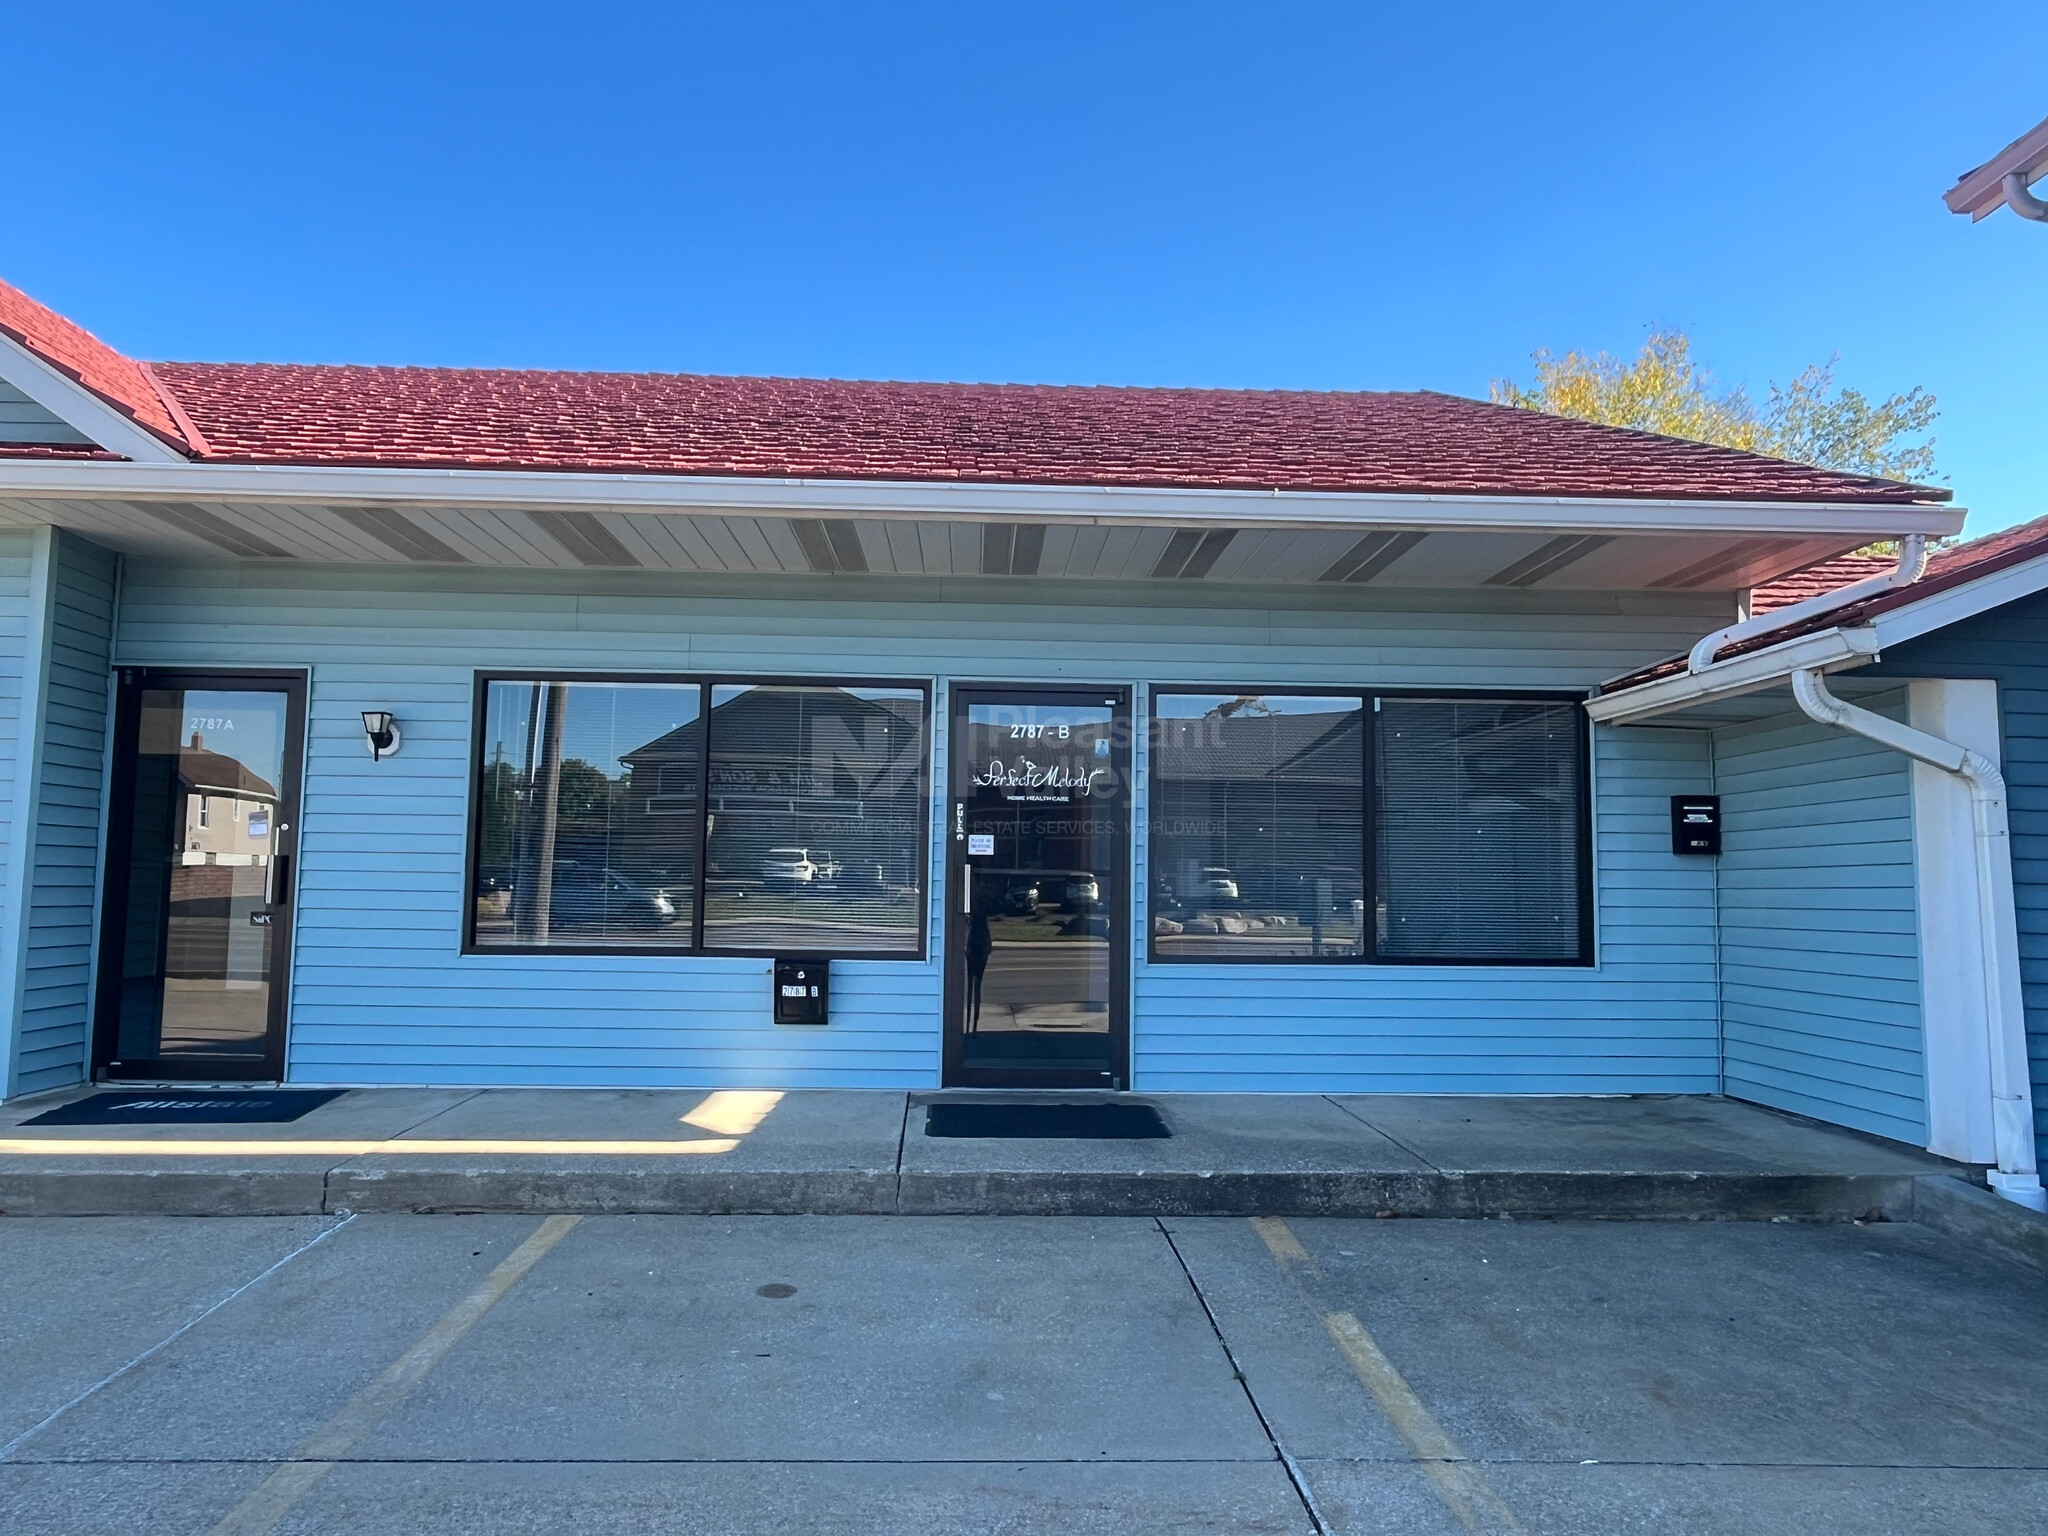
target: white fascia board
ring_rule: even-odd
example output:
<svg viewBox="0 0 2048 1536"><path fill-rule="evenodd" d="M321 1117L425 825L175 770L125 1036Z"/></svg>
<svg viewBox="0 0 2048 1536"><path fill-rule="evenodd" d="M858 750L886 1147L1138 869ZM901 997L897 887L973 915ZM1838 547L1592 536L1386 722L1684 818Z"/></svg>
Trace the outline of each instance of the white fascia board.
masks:
<svg viewBox="0 0 2048 1536"><path fill-rule="evenodd" d="M1411 495L1186 488L1076 487L870 480L778 479L633 474L241 465L183 461L169 465L35 461L0 459L0 495L46 498L363 504L703 513L716 516L789 515L916 520L1411 529L1429 531L1796 535L1845 540L1957 532L1965 509L1931 504L1842 504L1658 499Z"/></svg>
<svg viewBox="0 0 2048 1536"><path fill-rule="evenodd" d="M1875 616L1868 622L1876 631L1883 647L1890 648L2048 588L2048 555L2042 555Z"/></svg>
<svg viewBox="0 0 2048 1536"><path fill-rule="evenodd" d="M0 334L0 377L101 447L137 461L136 466L189 465L190 461L152 432L53 365L10 338ZM61 467L80 467L74 462L58 461Z"/></svg>
<svg viewBox="0 0 2048 1536"><path fill-rule="evenodd" d="M1614 725L1632 725L1671 711L1731 698L1773 686L1801 669L1831 672L1865 665L1878 658L1878 633L1867 626L1827 630L1716 664L1698 673L1681 672L1613 694L1603 694L1587 701L1586 711L1596 722Z"/></svg>

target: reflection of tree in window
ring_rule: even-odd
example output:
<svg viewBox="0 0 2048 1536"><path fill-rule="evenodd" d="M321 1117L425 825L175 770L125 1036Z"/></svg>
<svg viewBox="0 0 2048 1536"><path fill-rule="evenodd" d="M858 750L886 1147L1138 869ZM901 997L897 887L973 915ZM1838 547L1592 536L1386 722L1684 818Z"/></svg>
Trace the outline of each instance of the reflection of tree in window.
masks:
<svg viewBox="0 0 2048 1536"><path fill-rule="evenodd" d="M707 829L708 944L889 950L915 947L920 907L923 692L782 685L718 687L710 724L709 804L700 803L707 735L696 684L503 683L487 689L484 762L479 782L476 942L559 945L617 940L687 947L698 893L697 840L701 824Z"/></svg>

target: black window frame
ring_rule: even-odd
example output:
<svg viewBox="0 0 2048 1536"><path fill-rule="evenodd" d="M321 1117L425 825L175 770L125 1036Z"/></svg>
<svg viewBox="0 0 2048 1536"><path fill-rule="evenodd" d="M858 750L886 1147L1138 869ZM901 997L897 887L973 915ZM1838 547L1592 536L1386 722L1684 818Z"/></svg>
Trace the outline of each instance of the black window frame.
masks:
<svg viewBox="0 0 2048 1536"><path fill-rule="evenodd" d="M1301 966L1371 966L1408 969L1454 967L1561 969L1589 969L1598 965L1594 874L1592 721L1585 711L1586 694L1575 691L1461 688L1385 688L1362 685L1280 683L1252 685L1171 682L1147 684L1144 830L1148 885L1145 894L1146 959L1152 965ZM1152 874L1158 708L1160 696L1195 695L1363 698L1365 718L1362 734L1361 839L1362 877L1367 906L1360 953L1350 955L1162 954L1152 919L1149 882ZM1376 797L1379 700L1568 704L1576 707L1579 727L1575 735L1577 792L1575 796L1579 951L1570 957L1470 956L1431 958L1381 955L1375 916L1378 887L1378 833Z"/></svg>
<svg viewBox="0 0 2048 1536"><path fill-rule="evenodd" d="M932 715L935 692L933 679L754 674L593 671L560 671L531 668L477 670L473 679L460 955L473 956L716 958L777 958L792 954L853 961L922 964L929 959L932 888L932 818L935 732ZM482 843L484 744L489 688L495 683L627 684L696 687L699 691L699 717L705 724L698 771L695 880L690 944L579 943L572 946L476 943L476 888ZM705 943L706 874L712 698L718 687L886 688L918 691L922 699L924 740L919 763L922 785L918 868L924 871L919 892L915 949L881 951L792 944L775 947L717 947Z"/></svg>

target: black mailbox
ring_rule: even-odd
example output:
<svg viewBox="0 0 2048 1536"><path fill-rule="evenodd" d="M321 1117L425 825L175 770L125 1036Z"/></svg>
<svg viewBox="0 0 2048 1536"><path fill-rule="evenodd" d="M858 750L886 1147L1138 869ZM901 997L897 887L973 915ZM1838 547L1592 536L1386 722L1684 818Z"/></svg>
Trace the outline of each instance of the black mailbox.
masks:
<svg viewBox="0 0 2048 1536"><path fill-rule="evenodd" d="M1721 809L1719 795L1680 795L1671 797L1672 852L1681 855L1719 855L1722 850Z"/></svg>
<svg viewBox="0 0 2048 1536"><path fill-rule="evenodd" d="M822 958L786 958L775 960L773 966L773 1020L778 1025L826 1025L829 1020L829 960Z"/></svg>

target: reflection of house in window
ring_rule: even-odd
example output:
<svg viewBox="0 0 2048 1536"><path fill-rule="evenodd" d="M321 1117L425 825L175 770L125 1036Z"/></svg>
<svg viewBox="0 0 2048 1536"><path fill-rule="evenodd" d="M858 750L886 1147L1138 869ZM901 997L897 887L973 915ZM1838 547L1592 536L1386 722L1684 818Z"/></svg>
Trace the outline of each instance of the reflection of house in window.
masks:
<svg viewBox="0 0 2048 1536"><path fill-rule="evenodd" d="M1361 896L1362 704L1333 699L1325 710L1273 713L1212 711L1198 718L1158 719L1153 754L1153 863L1161 893L1191 905L1255 905L1294 913L1325 883L1340 906Z"/></svg>
<svg viewBox="0 0 2048 1536"><path fill-rule="evenodd" d="M837 687L766 686L716 689L712 714L707 873L711 880L758 881L774 849L803 848L819 864L857 886L917 888L921 869L923 696L867 698ZM634 809L654 819L696 812L703 723L694 720L622 756L634 791ZM637 815L624 824L628 840L640 824ZM666 836L650 827L643 836Z"/></svg>
<svg viewBox="0 0 2048 1536"><path fill-rule="evenodd" d="M185 836L181 862L185 865L263 866L268 865L277 789L234 758L207 748L201 735L196 732L178 754L179 787L185 804Z"/></svg>

